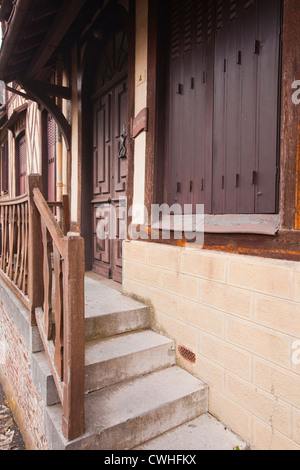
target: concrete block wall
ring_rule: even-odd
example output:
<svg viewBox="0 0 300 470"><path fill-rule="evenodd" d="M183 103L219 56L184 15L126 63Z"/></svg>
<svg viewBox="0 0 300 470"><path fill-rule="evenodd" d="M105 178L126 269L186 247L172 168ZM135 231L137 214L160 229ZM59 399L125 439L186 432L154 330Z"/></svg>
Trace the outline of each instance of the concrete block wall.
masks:
<svg viewBox="0 0 300 470"><path fill-rule="evenodd" d="M250 444L252 449L300 449L300 263L237 255L137 241L125 241L124 246L124 292L145 301L152 306L152 328L176 340L178 364L209 385L209 411ZM196 363L189 363L179 355L177 346L184 346L196 355Z"/></svg>
<svg viewBox="0 0 300 470"><path fill-rule="evenodd" d="M0 381L23 437L28 450L48 450L49 446L44 435L44 411L45 405L41 397L34 386L32 379L32 372L31 368L32 352L42 349L38 333L36 328L31 328L28 321L28 311L5 284L1 279L0 281Z"/></svg>

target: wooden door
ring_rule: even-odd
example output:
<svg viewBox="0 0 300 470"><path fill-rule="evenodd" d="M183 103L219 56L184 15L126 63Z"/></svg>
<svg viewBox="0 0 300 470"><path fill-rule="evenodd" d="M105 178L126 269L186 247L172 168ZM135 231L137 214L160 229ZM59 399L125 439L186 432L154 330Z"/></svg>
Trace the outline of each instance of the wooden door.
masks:
<svg viewBox="0 0 300 470"><path fill-rule="evenodd" d="M100 97L94 104L93 143L93 190L94 196L93 200L94 210L94 257L93 268L97 273L121 283L122 279L122 245L125 219L127 167L127 152L126 148L127 132L127 79L124 78Z"/></svg>

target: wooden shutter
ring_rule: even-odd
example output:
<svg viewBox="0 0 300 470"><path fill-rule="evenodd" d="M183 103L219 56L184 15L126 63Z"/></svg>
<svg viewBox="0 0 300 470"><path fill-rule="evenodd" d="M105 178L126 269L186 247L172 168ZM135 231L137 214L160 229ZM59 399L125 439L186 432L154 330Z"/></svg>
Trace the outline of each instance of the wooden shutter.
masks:
<svg viewBox="0 0 300 470"><path fill-rule="evenodd" d="M172 204L205 203L205 213L223 214L246 213L276 213L278 125L281 0L219 0L187 1L170 0L170 33L167 132L168 174L168 203Z"/></svg>
<svg viewBox="0 0 300 470"><path fill-rule="evenodd" d="M26 193L26 182L27 166L26 145L26 141L25 134L24 136L17 140L17 194L20 195Z"/></svg>
<svg viewBox="0 0 300 470"><path fill-rule="evenodd" d="M47 134L48 156L48 196L48 201L56 201L56 150L57 132L56 125L55 121L51 115L48 115L47 120Z"/></svg>
<svg viewBox="0 0 300 470"><path fill-rule="evenodd" d="M217 4L215 63L214 117L213 128L213 213L276 213L278 127L279 77L280 2L276 0L271 2L266 0L241 2L220 0Z"/></svg>
<svg viewBox="0 0 300 470"><path fill-rule="evenodd" d="M5 193L9 192L8 191L8 143L7 141L2 145L1 152L1 191Z"/></svg>

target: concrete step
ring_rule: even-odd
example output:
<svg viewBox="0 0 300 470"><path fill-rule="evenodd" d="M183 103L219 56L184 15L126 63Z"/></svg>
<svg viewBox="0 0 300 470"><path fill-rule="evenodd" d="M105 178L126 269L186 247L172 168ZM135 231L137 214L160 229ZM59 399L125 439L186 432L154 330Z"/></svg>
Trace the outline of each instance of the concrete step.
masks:
<svg viewBox="0 0 300 470"><path fill-rule="evenodd" d="M248 445L228 429L210 414L206 413L197 418L186 423L136 448L135 450L155 451L186 450L184 451L192 450L196 451L207 450L211 451L218 450L248 450Z"/></svg>
<svg viewBox="0 0 300 470"><path fill-rule="evenodd" d="M135 332L101 340L97 340L86 344L85 357L85 389L86 393L104 388L125 380L129 380L176 364L175 349L173 341L150 330ZM38 390L46 405L50 406L60 402L49 363L45 352L40 352L32 355L32 378Z"/></svg>
<svg viewBox="0 0 300 470"><path fill-rule="evenodd" d="M132 331L149 329L150 325L149 308L143 304L133 299L123 295L122 293L98 282L86 276L85 281L85 333L86 341L91 341L95 339L112 337L121 334L127 333Z"/></svg>
<svg viewBox="0 0 300 470"><path fill-rule="evenodd" d="M129 381L121 383L87 395L85 404L86 416L86 432L82 437L74 441L67 442L62 435L61 428L62 420L61 405L47 407L45 415L45 428L47 440L52 443L53 450L65 449L88 450L127 450L132 449L170 430L207 412L208 408L208 390L205 384L177 366L173 366L166 369Z"/></svg>
<svg viewBox="0 0 300 470"><path fill-rule="evenodd" d="M101 389L123 381L132 379L176 364L175 349L174 342L152 331L148 330L147 331L137 332L121 335L103 340L91 342L86 345L86 365L85 388L86 392L89 392Z"/></svg>

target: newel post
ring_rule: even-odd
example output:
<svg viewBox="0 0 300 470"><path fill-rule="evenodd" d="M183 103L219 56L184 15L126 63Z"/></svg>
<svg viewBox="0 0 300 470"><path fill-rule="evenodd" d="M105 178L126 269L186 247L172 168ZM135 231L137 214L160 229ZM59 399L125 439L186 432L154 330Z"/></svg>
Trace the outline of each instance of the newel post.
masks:
<svg viewBox="0 0 300 470"><path fill-rule="evenodd" d="M69 233L65 240L65 249L63 265L64 279L63 277L64 305L64 349L63 353L64 359L64 380L63 420L62 429L63 433L67 440L72 440L84 434L84 381L85 359L85 329L84 310L85 306L84 295L84 271L85 267L84 256L84 240L79 234L73 233Z"/></svg>
<svg viewBox="0 0 300 470"><path fill-rule="evenodd" d="M36 325L35 314L35 309L43 306L43 293L44 289L43 282L43 252L40 215L33 199L33 192L34 188L39 188L42 192L42 179L41 175L33 174L27 176L27 189L28 195L29 215L28 264L28 293L30 309L30 319L31 325Z"/></svg>

